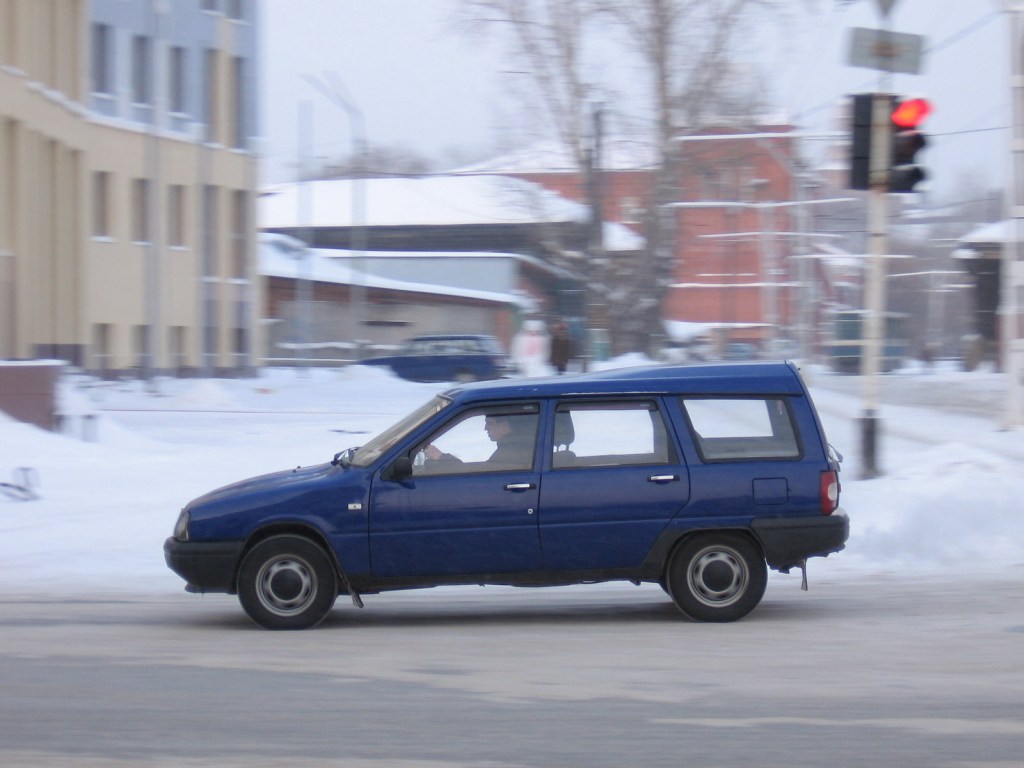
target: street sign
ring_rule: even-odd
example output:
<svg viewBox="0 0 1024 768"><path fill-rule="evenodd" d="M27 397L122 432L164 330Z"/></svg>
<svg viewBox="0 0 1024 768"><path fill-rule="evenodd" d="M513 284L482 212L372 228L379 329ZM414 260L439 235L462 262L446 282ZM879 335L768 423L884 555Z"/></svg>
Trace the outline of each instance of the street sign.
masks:
<svg viewBox="0 0 1024 768"><path fill-rule="evenodd" d="M919 74L924 40L924 36L866 28L852 28L851 45L848 61L849 65L895 73L910 74Z"/></svg>

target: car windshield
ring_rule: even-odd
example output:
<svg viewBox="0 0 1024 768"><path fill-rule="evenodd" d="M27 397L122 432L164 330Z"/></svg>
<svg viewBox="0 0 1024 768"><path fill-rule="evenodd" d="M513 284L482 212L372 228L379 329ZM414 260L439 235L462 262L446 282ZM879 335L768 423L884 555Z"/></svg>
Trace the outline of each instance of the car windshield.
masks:
<svg viewBox="0 0 1024 768"><path fill-rule="evenodd" d="M440 395L435 397L375 437L352 453L348 463L352 466L365 467L370 465L406 435L413 431L434 415L450 405L450 400Z"/></svg>

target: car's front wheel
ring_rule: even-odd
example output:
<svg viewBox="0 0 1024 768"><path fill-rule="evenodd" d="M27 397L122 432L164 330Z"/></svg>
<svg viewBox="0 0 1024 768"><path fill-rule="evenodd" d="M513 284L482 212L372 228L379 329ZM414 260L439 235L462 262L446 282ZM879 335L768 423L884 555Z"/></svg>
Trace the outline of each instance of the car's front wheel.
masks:
<svg viewBox="0 0 1024 768"><path fill-rule="evenodd" d="M668 591L679 609L687 616L697 621L720 622L735 621L749 614L761 601L767 585L767 565L756 545L742 534L720 533L699 535L687 540L677 549L668 567L667 576Z"/></svg>
<svg viewBox="0 0 1024 768"><path fill-rule="evenodd" d="M238 577L238 597L244 610L254 622L267 629L301 629L311 627L323 620L333 607L338 591L336 571L329 557L320 546L303 537L290 535L279 535L256 544L243 560Z"/></svg>

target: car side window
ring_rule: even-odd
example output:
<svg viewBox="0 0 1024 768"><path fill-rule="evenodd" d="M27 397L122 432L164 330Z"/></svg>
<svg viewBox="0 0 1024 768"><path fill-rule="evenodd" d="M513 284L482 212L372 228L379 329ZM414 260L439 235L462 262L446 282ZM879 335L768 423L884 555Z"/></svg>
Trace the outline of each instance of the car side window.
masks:
<svg viewBox="0 0 1024 768"><path fill-rule="evenodd" d="M539 405L524 405L477 409L461 414L446 424L417 447L413 454L413 476L480 473L484 472L529 470L533 467L539 420Z"/></svg>
<svg viewBox="0 0 1024 768"><path fill-rule="evenodd" d="M663 464L675 461L675 453L668 436L663 417L655 402L643 400L593 403L562 403L557 406L554 427L552 465L553 469L625 465Z"/></svg>
<svg viewBox="0 0 1024 768"><path fill-rule="evenodd" d="M703 461L739 461L765 459L793 459L802 455L787 400L780 397L684 398L680 401L687 418L697 448Z"/></svg>

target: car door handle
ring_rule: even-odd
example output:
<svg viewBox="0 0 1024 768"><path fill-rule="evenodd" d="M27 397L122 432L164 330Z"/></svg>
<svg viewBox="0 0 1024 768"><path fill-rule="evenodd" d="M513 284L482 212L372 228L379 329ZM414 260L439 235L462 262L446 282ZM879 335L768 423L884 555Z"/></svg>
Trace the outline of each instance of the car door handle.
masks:
<svg viewBox="0 0 1024 768"><path fill-rule="evenodd" d="M653 475L648 478L648 482L661 483L666 483L679 480L679 475Z"/></svg>
<svg viewBox="0 0 1024 768"><path fill-rule="evenodd" d="M511 483L505 485L504 489L508 491L522 491L534 489L536 486L532 483Z"/></svg>

